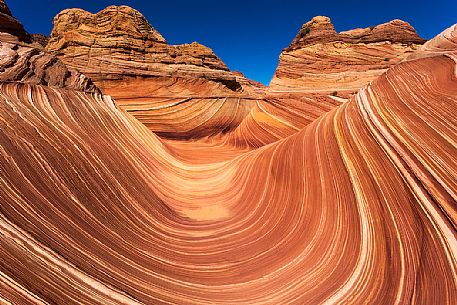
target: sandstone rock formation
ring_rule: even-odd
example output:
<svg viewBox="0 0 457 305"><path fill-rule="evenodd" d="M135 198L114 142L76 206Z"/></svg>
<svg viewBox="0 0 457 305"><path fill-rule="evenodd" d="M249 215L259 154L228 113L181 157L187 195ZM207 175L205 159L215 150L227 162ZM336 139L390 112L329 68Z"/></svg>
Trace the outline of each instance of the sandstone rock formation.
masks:
<svg viewBox="0 0 457 305"><path fill-rule="evenodd" d="M118 107L131 113L153 131L163 136L174 138L199 138L228 131L236 127L247 114L263 88L241 75L230 72L226 65L207 47L195 42L188 44L173 46L167 44L165 40L138 11L126 6L111 6L95 14L78 9L65 10L54 18L54 27L46 50L58 57L69 66L87 75L106 93L114 97ZM189 119L190 113L199 113L203 116L198 120Z"/></svg>
<svg viewBox="0 0 457 305"><path fill-rule="evenodd" d="M222 61L208 48L195 42L191 44L172 46L168 45L165 40L148 22L138 11L126 6L110 6L95 15L80 9L71 9L63 11L54 18L54 28L51 34L47 50L61 58L67 63L85 73L95 81L121 79L131 75L156 77L165 76L187 76L188 72L216 79L225 75L228 69Z"/></svg>
<svg viewBox="0 0 457 305"><path fill-rule="evenodd" d="M91 92L98 92L98 90L91 80L84 75L74 70L68 69L62 61L42 50L33 40L43 38L35 38L24 31L22 24L14 18L3 0L0 3L0 82L18 82L62 88L67 88L80 91Z"/></svg>
<svg viewBox="0 0 457 305"><path fill-rule="evenodd" d="M430 57L440 55L444 55L451 52L456 49L457 45L457 29L455 25L450 27L434 38L427 42L423 45L416 51L407 58L407 60L411 60L419 58Z"/></svg>
<svg viewBox="0 0 457 305"><path fill-rule="evenodd" d="M289 47L282 52L279 65L270 84L270 90L274 92L319 92L347 97L347 93L353 93L383 73L389 68L399 63L416 50L425 40L419 37L409 24L400 20L395 20L370 28L353 30L337 33L328 17L318 16L305 23Z"/></svg>
<svg viewBox="0 0 457 305"><path fill-rule="evenodd" d="M66 88L82 91L93 92L97 92L98 90L91 80L83 74L67 68L64 63L53 56L41 50L29 45L15 42L13 37L9 36L8 34L0 33L0 81L18 82L34 84L46 85L51 87Z"/></svg>
<svg viewBox="0 0 457 305"><path fill-rule="evenodd" d="M33 43L37 44L42 47L44 48L48 44L49 38L46 36L42 34L31 34L31 39Z"/></svg>
<svg viewBox="0 0 457 305"><path fill-rule="evenodd" d="M457 303L457 122L454 115L457 110L457 26L453 26L420 50L417 57L392 67L345 102L318 93L269 95L264 98L251 100L250 109L239 124L229 131L195 141L175 141L154 133L128 112L116 107L111 97L99 93L24 81L11 72L0 80L0 302L10 304L383 304L439 304L452 305ZM225 96L239 101L217 105L215 101L187 104L185 100L175 102L183 107L160 118L158 111L170 109L165 98L148 114L168 129L174 119L202 125L213 117L202 117L229 104L235 107L221 110L219 125L222 130L231 122L243 106L240 96ZM169 84L179 80L179 86L207 97L213 92L242 95L222 84L196 77L160 79L138 77L136 88L133 78L125 83L136 91L138 101L167 93L180 95ZM24 46L16 40L17 45L0 50L2 55L12 50L22 54ZM11 60L7 68L23 67L22 60ZM433 52L435 45L447 46L443 52ZM252 143L240 148L237 141ZM118 94L128 94L127 89L120 88ZM207 110L191 107L206 104Z"/></svg>
<svg viewBox="0 0 457 305"><path fill-rule="evenodd" d="M8 33L19 38L19 39L23 41L30 42L30 36L25 30L22 24L15 18L12 15L4 0L0 0L0 33Z"/></svg>

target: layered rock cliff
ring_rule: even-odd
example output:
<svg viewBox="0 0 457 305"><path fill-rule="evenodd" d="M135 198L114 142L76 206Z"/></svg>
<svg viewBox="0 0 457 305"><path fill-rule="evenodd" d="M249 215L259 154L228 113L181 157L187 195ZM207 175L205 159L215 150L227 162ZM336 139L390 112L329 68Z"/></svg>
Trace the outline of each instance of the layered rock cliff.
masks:
<svg viewBox="0 0 457 305"><path fill-rule="evenodd" d="M4 0L0 0L0 33L8 33L16 37L22 41L31 42L31 37L25 30L23 26L16 18L12 16L11 12L6 4Z"/></svg>
<svg viewBox="0 0 457 305"><path fill-rule="evenodd" d="M51 87L66 88L82 91L93 92L98 92L98 90L91 80L84 75L72 69L68 69L64 63L55 57L41 50L29 45L16 42L4 34L0 32L0 81L13 81L17 82L41 85L46 85Z"/></svg>
<svg viewBox="0 0 457 305"><path fill-rule="evenodd" d="M185 73L194 73L216 78L219 73L221 78L228 69L222 61L208 48L195 42L191 44L172 46L168 45L160 33L153 28L141 13L127 6L111 6L95 14L79 9L71 9L63 11L54 18L54 27L47 48L49 52L56 55L93 78L96 81L108 79L121 79L127 75L142 76L189 76Z"/></svg>
<svg viewBox="0 0 457 305"><path fill-rule="evenodd" d="M58 57L68 65L91 77L96 84L106 93L114 97L118 107L131 113L154 132L172 138L198 138L230 130L238 125L252 106L252 100L258 97L262 88L238 74L230 72L226 65L207 47L196 42L180 45L169 45L158 31L153 28L141 13L127 6L111 6L95 14L78 9L71 9L63 11L54 18L54 27L46 50ZM201 120L187 120L188 110L201 112ZM237 109L241 101L241 108L222 125L220 120L225 118L227 112ZM182 120L176 118L176 112L181 113Z"/></svg>
<svg viewBox="0 0 457 305"><path fill-rule="evenodd" d="M387 23L364 29L357 29L337 33L328 17L318 16L303 25L298 34L287 49L282 52L279 64L270 85L270 91L275 92L320 92L329 94L345 96L356 91L383 73L389 68L397 64L413 53L421 45L425 42L408 23L400 20L394 20Z"/></svg>
<svg viewBox="0 0 457 305"><path fill-rule="evenodd" d="M0 81L17 82L61 88L67 88L80 91L93 92L98 92L97 88L89 78L73 69L69 69L61 60L43 50L41 45L36 43L38 39L43 40L43 37L34 37L26 32L21 23L14 18L3 0L0 3Z"/></svg>

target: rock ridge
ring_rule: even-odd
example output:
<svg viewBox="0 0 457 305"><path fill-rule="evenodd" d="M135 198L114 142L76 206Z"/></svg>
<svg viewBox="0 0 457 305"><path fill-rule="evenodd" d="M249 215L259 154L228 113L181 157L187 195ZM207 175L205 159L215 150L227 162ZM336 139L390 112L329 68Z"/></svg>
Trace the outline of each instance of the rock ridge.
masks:
<svg viewBox="0 0 457 305"><path fill-rule="evenodd" d="M186 72L205 72L224 71L229 71L228 67L217 57L211 49L196 42L179 45L169 45L160 33L154 28L150 24L142 14L136 10L127 6L110 6L95 14L79 9L68 9L61 12L53 20L54 27L46 48L49 52L58 56L79 70L84 71L95 78L99 77L103 79L108 76L102 74L121 75L128 74L133 70L137 75L148 76L160 76L178 73L183 70L183 64L193 68ZM89 66L95 66L97 71L92 71Z"/></svg>
<svg viewBox="0 0 457 305"><path fill-rule="evenodd" d="M12 16L11 12L4 1L0 0L0 82L19 83L49 86L49 87L70 89L78 91L97 93L100 92L93 82L86 76L81 73L69 68L59 59L43 50L43 46L47 39L44 35L31 35L25 31L23 25Z"/></svg>
<svg viewBox="0 0 457 305"><path fill-rule="evenodd" d="M359 28L338 33L335 29L329 17L323 16L316 16L302 26L299 32L290 45L286 50L292 50L314 44L319 43L326 43L338 41L349 43L372 43L388 41L392 43L406 43L423 44L426 40L420 37L412 26L407 22L397 19L378 25L366 28Z"/></svg>
<svg viewBox="0 0 457 305"><path fill-rule="evenodd" d="M404 60L418 49L426 40L419 37L415 30L409 23L397 19L375 26L367 28L359 28L337 33L329 17L317 16L303 25L299 32L290 45L281 53L278 67L268 89L273 92L319 92L337 97L347 97L355 92L390 68Z"/></svg>

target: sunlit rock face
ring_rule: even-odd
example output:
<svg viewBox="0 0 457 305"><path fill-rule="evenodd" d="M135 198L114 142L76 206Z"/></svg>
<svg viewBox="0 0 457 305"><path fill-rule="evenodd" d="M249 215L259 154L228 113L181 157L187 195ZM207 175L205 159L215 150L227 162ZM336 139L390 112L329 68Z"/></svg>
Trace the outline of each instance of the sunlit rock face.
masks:
<svg viewBox="0 0 457 305"><path fill-rule="evenodd" d="M296 37L287 49L281 53L279 65L270 84L270 90L274 92L320 92L345 97L353 93L383 73L390 67L394 66L413 53L425 40L419 37L413 28L407 22L396 20L370 28L358 29L337 33L328 17L319 16L304 24Z"/></svg>
<svg viewBox="0 0 457 305"><path fill-rule="evenodd" d="M139 76L169 76L174 73L186 75L186 68L192 72L203 74L212 72L212 76L223 75L228 69L222 61L208 48L195 42L191 44L169 46L159 32L155 30L139 12L127 6L111 6L94 15L81 9L71 9L63 11L54 18L54 27L47 47L48 51L60 57L71 66L77 67L95 80L120 79L130 75Z"/></svg>
<svg viewBox="0 0 457 305"><path fill-rule="evenodd" d="M250 109L237 126L228 131L192 139L170 140L170 135L155 133L131 111L119 107L112 97L76 86L56 85L32 77L37 65L25 54L31 48L9 34L0 34L2 64L0 91L0 303L11 304L413 304L457 304L457 122L454 117L457 110L457 29L454 25L424 46L412 58L392 67L344 102L319 93L276 95L268 92L263 99L254 99ZM171 120L204 123L206 113L226 106L207 102L205 111L186 105L161 117L158 113L167 106L158 104L149 112L164 129L179 126ZM124 83L134 87L139 99L184 94L172 91L174 78L140 79ZM223 84L198 78L188 78L180 84L190 97L196 92L202 95L225 94L232 91ZM241 98L228 95L236 106L222 111L235 117L241 112ZM33 55L47 60L53 56L37 49ZM56 68L51 74L56 78L65 70ZM15 67L28 73L4 72ZM116 92L127 95L128 89L120 87ZM220 120L220 131L228 126Z"/></svg>
<svg viewBox="0 0 457 305"><path fill-rule="evenodd" d="M434 38L427 42L423 45L415 52L408 57L407 60L411 60L419 58L429 57L433 57L439 55L444 55L451 52L457 48L457 26L453 25Z"/></svg>
<svg viewBox="0 0 457 305"><path fill-rule="evenodd" d="M54 27L46 49L64 61L67 65L80 71L87 75L106 93L114 97L118 107L131 113L153 131L168 138L197 138L227 132L237 126L248 112L263 89L261 85L248 80L242 75L230 72L226 65L207 47L195 42L188 44L172 46L167 44L164 38L149 23L140 12L126 6L111 6L94 15L79 9L64 10L54 18Z"/></svg>
<svg viewBox="0 0 457 305"><path fill-rule="evenodd" d="M21 43L8 34L4 33L0 33L0 81L11 81L24 83L46 85L52 87L63 88L67 88L80 91L93 92L99 91L90 79L84 75L74 70L67 68L64 63L55 57L32 45Z"/></svg>

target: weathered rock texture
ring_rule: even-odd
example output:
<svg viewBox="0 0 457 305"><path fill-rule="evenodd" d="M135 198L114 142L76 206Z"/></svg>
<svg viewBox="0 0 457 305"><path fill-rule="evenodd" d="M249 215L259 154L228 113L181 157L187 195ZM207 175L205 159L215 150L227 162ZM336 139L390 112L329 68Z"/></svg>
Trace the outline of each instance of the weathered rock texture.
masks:
<svg viewBox="0 0 457 305"><path fill-rule="evenodd" d="M349 100L287 137L257 149L239 150L228 144L213 143L210 139L194 142L164 141L128 114L114 107L108 96L13 82L0 84L0 302L8 304L211 304L456 304L457 216L457 122L454 115L457 110L457 49L449 49L438 55L404 62L392 68ZM280 108L275 108L272 116L260 114L244 126L261 140L264 135L256 122L262 121L273 134L294 123L283 115L283 125L273 118ZM198 120L199 115L189 111L188 120ZM289 113L307 113L305 109L294 108Z"/></svg>
<svg viewBox="0 0 457 305"><path fill-rule="evenodd" d="M266 98L251 100L250 110L243 112L248 98L218 82L209 82L203 78L132 78L116 91L120 96L133 89L137 93L135 111L144 111L164 129L179 126L171 120L179 121L189 129L212 125L222 130L241 119L236 128L194 141L165 139L152 132L131 115L114 106L112 98L102 94L25 81L13 73L6 73L0 81L0 303L5 304L305 304L434 304L457 305L457 121L454 116L457 111L457 27L453 26L418 52L415 58L398 64L363 88L345 103L318 93L270 95ZM35 72L36 61L50 55L24 56L29 50L13 36L5 33L0 54L18 53L2 68L23 71L25 65ZM182 95L204 95L208 100L188 104ZM162 94L174 95L176 100L148 101ZM210 99L212 92L234 94ZM188 92L174 91L177 81ZM182 134L184 129L168 133Z"/></svg>
<svg viewBox="0 0 457 305"><path fill-rule="evenodd" d="M8 33L19 38L19 39L23 41L30 42L30 36L25 30L22 24L15 18L12 15L4 0L0 0L0 32L4 33Z"/></svg>
<svg viewBox="0 0 457 305"><path fill-rule="evenodd" d="M358 29L337 33L328 17L317 16L303 26L289 47L282 52L279 65L270 84L270 90L274 92L289 92L294 91L332 93L344 96L357 90L383 73L389 68L399 63L417 49L425 40L419 37L413 28L407 22L396 20L370 28Z"/></svg>
<svg viewBox="0 0 457 305"><path fill-rule="evenodd" d="M84 75L72 69L68 69L64 63L54 56L43 51L41 46L33 40L43 39L43 37L38 37L34 38L23 30L22 24L13 17L3 0L0 4L0 15L10 17L6 20L0 20L0 81L7 82L17 82L61 88L66 88L80 91L93 92L98 92L98 90L91 80ZM20 30L12 30L11 20L15 20L15 27ZM24 37L28 38L24 42Z"/></svg>
<svg viewBox="0 0 457 305"><path fill-rule="evenodd" d="M52 87L67 88L81 91L94 92L99 91L90 79L84 75L73 70L69 70L62 61L51 55L41 50L26 44L22 44L12 41L10 36L5 38L5 34L0 33L0 81L9 81L45 85Z"/></svg>
<svg viewBox="0 0 457 305"><path fill-rule="evenodd" d="M42 34L31 34L31 38L32 42L37 44L41 47L45 48L47 44L49 40L49 38L48 37Z"/></svg>
<svg viewBox="0 0 457 305"><path fill-rule="evenodd" d="M138 11L126 6L111 6L98 13L94 14L78 9L72 9L66 10L57 15L54 20L54 28L51 34L47 50L61 58L66 62L86 73L96 81L110 79L122 79L127 76L182 76L187 77L189 73L199 76L216 79L227 77L228 67L208 48L195 42L194 43L175 46L168 45L163 37L148 22Z"/></svg>
<svg viewBox="0 0 457 305"><path fill-rule="evenodd" d="M114 97L118 107L130 112L153 131L163 136L174 138L198 138L230 130L239 124L252 105L252 101L258 97L262 87L241 75L230 72L226 65L207 47L197 43L186 44L174 46L168 45L165 40L138 11L126 6L111 6L96 14L77 9L64 10L54 18L54 27L46 49L72 67L91 77L100 89ZM201 113L204 124L197 120L189 120L189 111ZM176 112L182 113L176 118Z"/></svg>

